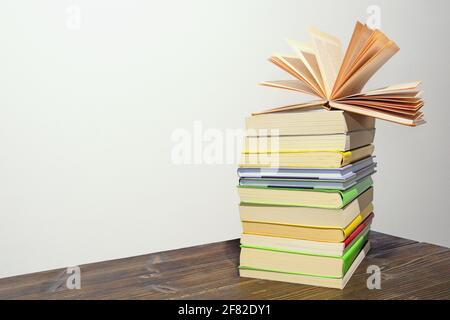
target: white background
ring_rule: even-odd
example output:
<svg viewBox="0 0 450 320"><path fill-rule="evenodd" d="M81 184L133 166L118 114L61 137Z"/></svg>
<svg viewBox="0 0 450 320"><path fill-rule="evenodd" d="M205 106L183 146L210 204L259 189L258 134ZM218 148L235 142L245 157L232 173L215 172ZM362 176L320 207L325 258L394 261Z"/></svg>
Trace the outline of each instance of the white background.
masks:
<svg viewBox="0 0 450 320"><path fill-rule="evenodd" d="M274 52L289 52L285 39L307 40L306 28L312 25L341 37L347 44L357 18L365 22L367 5L376 4L381 7L382 28L402 49L368 84L368 88L416 80L424 81L427 125L415 129L377 121L376 151L379 167L375 179L376 230L394 235L450 246L448 201L450 152L448 91L450 87L448 1L371 1L205 0L173 1L87 0L2 0L0 9L0 277L75 265L236 238L240 232L237 204L235 165L202 165L176 166L171 163L172 133L177 127L192 131L194 120L201 120L204 128L233 129L243 128L245 116L252 112L308 98L278 90L256 86L259 81L279 79L282 75L265 60ZM81 9L80 29L69 19L71 7Z"/></svg>

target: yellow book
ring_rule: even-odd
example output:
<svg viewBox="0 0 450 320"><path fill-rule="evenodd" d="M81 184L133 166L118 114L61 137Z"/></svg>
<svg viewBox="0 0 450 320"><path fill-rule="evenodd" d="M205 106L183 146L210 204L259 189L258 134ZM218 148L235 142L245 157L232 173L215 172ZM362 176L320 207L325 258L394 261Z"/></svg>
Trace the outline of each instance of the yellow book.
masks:
<svg viewBox="0 0 450 320"><path fill-rule="evenodd" d="M243 153L241 159L240 167L267 167L290 168L339 168L364 158L371 156L374 150L374 145L371 144L363 147L347 151L307 151L272 153Z"/></svg>
<svg viewBox="0 0 450 320"><path fill-rule="evenodd" d="M316 226L309 226L293 225L270 223L248 222L242 221L243 234L250 234L267 236L298 239L325 242L342 242L368 217L373 213L367 210L362 212L348 225L344 228L335 228Z"/></svg>

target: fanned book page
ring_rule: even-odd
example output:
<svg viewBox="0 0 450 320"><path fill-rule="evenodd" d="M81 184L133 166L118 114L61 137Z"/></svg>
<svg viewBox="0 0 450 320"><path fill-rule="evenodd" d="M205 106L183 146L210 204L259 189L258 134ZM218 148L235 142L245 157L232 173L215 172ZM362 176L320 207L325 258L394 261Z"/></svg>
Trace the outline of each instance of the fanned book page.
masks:
<svg viewBox="0 0 450 320"><path fill-rule="evenodd" d="M325 93L327 98L331 97L332 89L339 71L340 65L342 64L343 54L342 46L340 40L333 36L320 31L314 28L310 28L309 33L313 41L313 47L323 82L323 90Z"/></svg>
<svg viewBox="0 0 450 320"><path fill-rule="evenodd" d="M295 41L288 41L297 56L275 55L269 59L273 63L297 79L289 80L267 81L261 85L295 91L314 96L319 98L318 100L270 109L255 114L282 112L321 107L328 109L337 109L410 126L414 126L424 123L423 114L420 110L424 104L419 87L420 82L415 82L388 86L380 89L362 92L363 88L370 79L399 49L397 45L379 30L373 30L358 21L345 54L343 54L340 41L335 37L313 28L308 29L313 42L307 43Z"/></svg>

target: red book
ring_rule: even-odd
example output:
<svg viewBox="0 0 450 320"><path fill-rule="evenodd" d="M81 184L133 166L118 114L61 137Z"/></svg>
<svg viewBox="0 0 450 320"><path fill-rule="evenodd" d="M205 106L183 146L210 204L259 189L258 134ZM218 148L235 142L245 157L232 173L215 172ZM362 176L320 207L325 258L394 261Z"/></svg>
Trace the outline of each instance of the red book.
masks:
<svg viewBox="0 0 450 320"><path fill-rule="evenodd" d="M374 217L374 213L372 212L348 237L344 240L344 247L347 247L355 238L359 236L364 229L366 229L366 227L370 225Z"/></svg>

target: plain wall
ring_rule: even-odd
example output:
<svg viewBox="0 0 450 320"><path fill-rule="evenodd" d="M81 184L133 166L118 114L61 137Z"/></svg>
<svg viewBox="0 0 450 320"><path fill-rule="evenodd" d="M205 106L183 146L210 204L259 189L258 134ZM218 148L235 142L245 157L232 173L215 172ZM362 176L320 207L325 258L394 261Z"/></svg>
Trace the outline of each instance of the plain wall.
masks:
<svg viewBox="0 0 450 320"><path fill-rule="evenodd" d="M253 112L295 101L307 101L309 97L258 86L258 82L286 77L265 60L274 52L290 52L285 39L307 40L306 28L312 25L338 36L347 44L357 18L366 22L366 8L373 3L380 6L383 31L398 43L401 50L369 83L366 88L419 80L424 82L427 125L413 129L377 120L376 149L379 170L375 177L375 230L411 239L449 246L450 213L446 196L450 187L449 162L450 108L447 101L450 85L448 1L385 1L213 0L166 1L100 0L3 0L0 5L0 266L1 277L124 257L236 238L241 234L237 205L235 165L176 165L171 162L172 134L177 128L193 131L194 121L199 120L204 128L231 129L244 128L244 117ZM79 27L72 19L79 8L81 16Z"/></svg>

